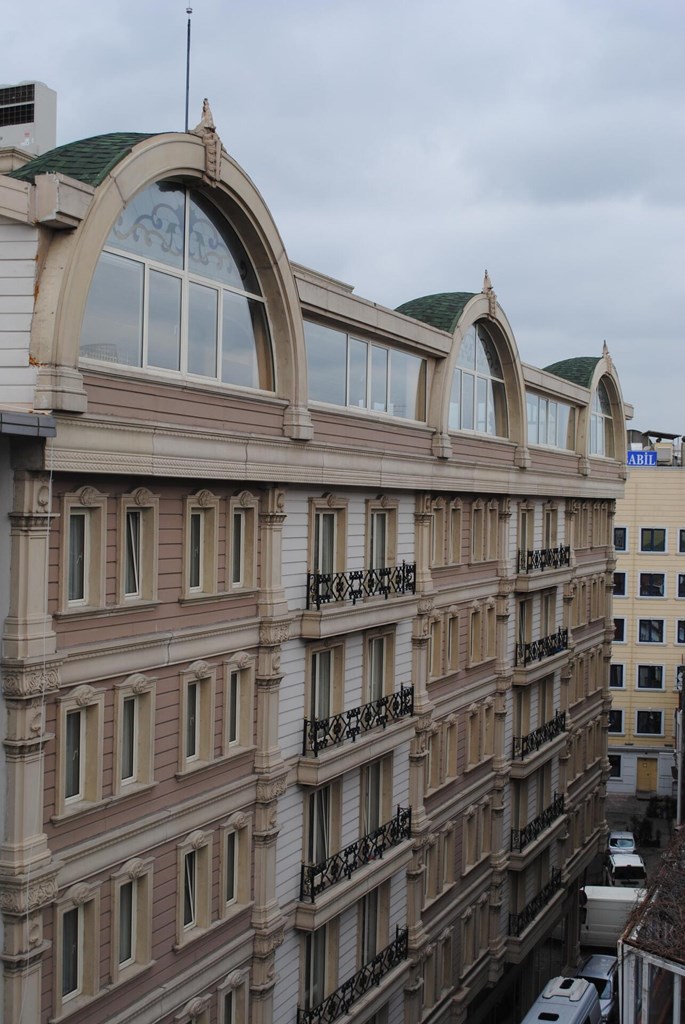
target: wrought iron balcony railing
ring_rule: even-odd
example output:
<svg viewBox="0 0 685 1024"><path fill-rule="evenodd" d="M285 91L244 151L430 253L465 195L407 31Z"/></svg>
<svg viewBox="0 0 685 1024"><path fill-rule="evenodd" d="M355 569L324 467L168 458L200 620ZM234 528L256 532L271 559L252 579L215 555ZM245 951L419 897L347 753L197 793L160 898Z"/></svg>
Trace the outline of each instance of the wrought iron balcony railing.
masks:
<svg viewBox="0 0 685 1024"><path fill-rule="evenodd" d="M540 892L531 900L520 913L509 913L509 935L519 937L522 933L535 919L552 898L561 886L561 870L553 868L550 879Z"/></svg>
<svg viewBox="0 0 685 1024"><path fill-rule="evenodd" d="M523 758L529 754L537 751L546 743L555 738L566 729L566 712L556 711L554 718L526 735L513 738L512 753L513 758Z"/></svg>
<svg viewBox="0 0 685 1024"><path fill-rule="evenodd" d="M359 707L336 714L326 719L315 720L304 719L303 730L303 757L310 751L317 757L319 750L341 743L348 739L355 740L358 735L377 727L385 727L392 722L413 713L413 685L401 686L399 691L385 696Z"/></svg>
<svg viewBox="0 0 685 1024"><path fill-rule="evenodd" d="M398 807L396 816L392 819L325 860L315 864L303 864L301 871L301 883L300 900L315 902L316 896L342 879L349 879L358 868L374 861L382 858L385 851L397 845L402 841L409 838L411 833L411 809Z"/></svg>
<svg viewBox="0 0 685 1024"><path fill-rule="evenodd" d="M348 1013L353 1004L374 986L377 986L388 973L406 959L408 954L408 930L397 928L395 939L323 1001L315 1007L308 1009L298 1008L297 1024L331 1024L344 1014Z"/></svg>
<svg viewBox="0 0 685 1024"><path fill-rule="evenodd" d="M539 661L568 649L568 628L560 627L555 633L530 642L516 642L516 666L525 666L534 661Z"/></svg>
<svg viewBox="0 0 685 1024"><path fill-rule="evenodd" d="M511 829L511 849L521 852L528 844L536 840L558 818L564 813L564 796L555 793L553 802L534 819L521 829Z"/></svg>
<svg viewBox="0 0 685 1024"><path fill-rule="evenodd" d="M398 566L391 566L383 568L354 570L344 572L322 573L307 573L307 609L320 610L322 604L337 602L351 601L353 605L366 597L382 596L387 599L390 594L416 594L416 563L403 563Z"/></svg>
<svg viewBox="0 0 685 1024"><path fill-rule="evenodd" d="M570 546L560 546L551 548L528 550L518 550L518 571L529 573L535 571L543 571L548 568L559 568L570 565Z"/></svg>

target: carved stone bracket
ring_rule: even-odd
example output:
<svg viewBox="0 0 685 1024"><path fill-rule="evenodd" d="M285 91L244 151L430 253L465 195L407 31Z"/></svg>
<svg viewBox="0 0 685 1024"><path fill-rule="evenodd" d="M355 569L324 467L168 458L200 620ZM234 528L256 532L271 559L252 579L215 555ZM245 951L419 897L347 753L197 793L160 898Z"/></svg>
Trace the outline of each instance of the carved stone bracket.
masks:
<svg viewBox="0 0 685 1024"><path fill-rule="evenodd" d="M0 878L0 911L6 915L21 917L47 906L56 900L58 893L58 887L56 877L56 869L50 868L50 874L35 874L30 879L27 875L4 876Z"/></svg>
<svg viewBox="0 0 685 1024"><path fill-rule="evenodd" d="M56 691L59 687L59 663L48 665L21 665L5 662L2 675L4 695L9 698L30 698Z"/></svg>

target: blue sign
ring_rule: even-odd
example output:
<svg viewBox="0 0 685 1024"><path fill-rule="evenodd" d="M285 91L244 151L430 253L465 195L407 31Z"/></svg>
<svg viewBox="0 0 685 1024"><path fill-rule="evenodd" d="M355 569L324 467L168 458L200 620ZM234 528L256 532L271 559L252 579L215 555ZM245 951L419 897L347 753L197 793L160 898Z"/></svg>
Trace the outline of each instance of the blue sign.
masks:
<svg viewBox="0 0 685 1024"><path fill-rule="evenodd" d="M627 466L632 467L653 467L657 465L657 452L650 450L636 451L627 452Z"/></svg>

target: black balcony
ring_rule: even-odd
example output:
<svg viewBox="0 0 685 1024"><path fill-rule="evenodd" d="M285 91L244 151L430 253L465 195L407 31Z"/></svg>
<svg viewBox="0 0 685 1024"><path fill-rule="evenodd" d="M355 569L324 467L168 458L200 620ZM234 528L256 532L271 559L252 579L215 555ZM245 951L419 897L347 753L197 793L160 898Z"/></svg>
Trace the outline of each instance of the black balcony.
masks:
<svg viewBox="0 0 685 1024"><path fill-rule="evenodd" d="M409 838L411 833L411 809L398 807L396 816L392 819L327 859L316 864L303 864L301 872L301 886L300 897L301 901L315 902L316 896L342 879L349 879L358 868L382 858L385 851L397 845L402 841Z"/></svg>
<svg viewBox="0 0 685 1024"><path fill-rule="evenodd" d="M303 727L303 757L310 751L317 757L319 750L344 742L348 739L355 740L357 736L377 727L385 727L390 723L413 713L413 686L401 686L400 691L382 697L365 705L334 715L327 719L315 720L305 719Z"/></svg>
<svg viewBox="0 0 685 1024"><path fill-rule="evenodd" d="M546 743L555 738L561 733L565 731L566 717L566 712L556 712L554 718L526 735L513 738L512 751L512 758L523 758L539 749Z"/></svg>
<svg viewBox="0 0 685 1024"><path fill-rule="evenodd" d="M533 662L545 659L567 649L568 645L568 630L562 626L554 633L540 639L525 643L520 641L516 645L516 666L526 666Z"/></svg>
<svg viewBox="0 0 685 1024"><path fill-rule="evenodd" d="M551 548L528 550L518 550L518 573L526 572L543 571L548 568L557 569L570 565L570 546L561 546Z"/></svg>
<svg viewBox="0 0 685 1024"><path fill-rule="evenodd" d="M404 563L400 565L374 569L366 569L329 573L307 573L307 609L320 610L322 604L351 601L353 605L367 597L383 596L387 599L392 594L416 594L416 563Z"/></svg>
<svg viewBox="0 0 685 1024"><path fill-rule="evenodd" d="M378 986L386 975L408 957L408 930L397 928L395 940L386 947L317 1006L309 1010L298 1008L297 1015L297 1024L331 1024L344 1014L348 1013L355 1002L369 991L373 986Z"/></svg>
<svg viewBox="0 0 685 1024"><path fill-rule="evenodd" d="M528 926L532 923L542 910L551 900L554 895L561 887L561 870L556 868L552 870L550 880L543 888L526 906L521 912L509 915L509 936L519 937Z"/></svg>
<svg viewBox="0 0 685 1024"><path fill-rule="evenodd" d="M564 796L555 794L552 804L541 812L538 816L521 829L511 829L511 850L520 852L530 843L536 840L558 818L564 813Z"/></svg>

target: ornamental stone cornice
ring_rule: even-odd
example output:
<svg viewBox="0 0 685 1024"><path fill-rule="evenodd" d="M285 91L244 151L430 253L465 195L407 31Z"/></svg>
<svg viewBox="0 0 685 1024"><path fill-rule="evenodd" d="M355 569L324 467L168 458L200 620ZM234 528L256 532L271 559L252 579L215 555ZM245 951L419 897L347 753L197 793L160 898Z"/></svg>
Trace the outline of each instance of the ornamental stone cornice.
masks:
<svg viewBox="0 0 685 1024"><path fill-rule="evenodd" d="M5 698L25 699L39 697L59 689L60 681L60 668L62 661L53 660L39 665L29 665L5 661L0 666L2 677L2 690Z"/></svg>
<svg viewBox="0 0 685 1024"><path fill-rule="evenodd" d="M58 895L57 868L51 865L48 872L38 870L30 875L12 875L0 874L0 910L4 915L22 917L27 915L51 904L56 900Z"/></svg>

